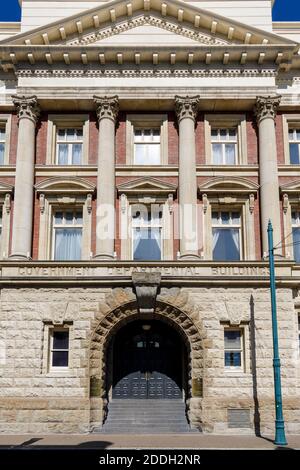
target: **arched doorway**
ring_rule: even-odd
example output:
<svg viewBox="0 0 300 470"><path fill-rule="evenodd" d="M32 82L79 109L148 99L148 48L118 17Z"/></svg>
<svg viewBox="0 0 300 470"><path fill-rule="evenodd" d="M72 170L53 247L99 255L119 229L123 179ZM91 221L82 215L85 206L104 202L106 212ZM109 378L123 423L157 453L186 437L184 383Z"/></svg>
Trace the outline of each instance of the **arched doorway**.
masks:
<svg viewBox="0 0 300 470"><path fill-rule="evenodd" d="M112 399L181 399L185 398L186 380L186 350L184 342L176 330L167 324L159 320L134 320L121 328L116 334L112 346L112 362L113 366L112 377Z"/></svg>

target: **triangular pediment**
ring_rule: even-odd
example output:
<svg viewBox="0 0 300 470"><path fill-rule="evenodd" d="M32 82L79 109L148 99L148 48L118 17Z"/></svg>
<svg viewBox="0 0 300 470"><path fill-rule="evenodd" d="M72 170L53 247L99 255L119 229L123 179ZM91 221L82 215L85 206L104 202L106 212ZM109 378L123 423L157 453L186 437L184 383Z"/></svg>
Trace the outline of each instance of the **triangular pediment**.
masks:
<svg viewBox="0 0 300 470"><path fill-rule="evenodd" d="M150 26L167 31L172 34L183 36L201 44L213 44L217 45L228 44L281 44L292 45L292 41L268 32L246 25L178 0L132 0L128 2L115 0L47 25L15 36L4 40L0 44L42 46L69 45L86 46L98 44L103 40L141 26ZM140 42L134 46L144 46ZM181 45L179 39L177 45Z"/></svg>
<svg viewBox="0 0 300 470"><path fill-rule="evenodd" d="M149 195L170 194L174 194L177 188L176 185L154 178L150 177L144 177L136 179L123 183L119 184L117 187L119 194L134 195Z"/></svg>

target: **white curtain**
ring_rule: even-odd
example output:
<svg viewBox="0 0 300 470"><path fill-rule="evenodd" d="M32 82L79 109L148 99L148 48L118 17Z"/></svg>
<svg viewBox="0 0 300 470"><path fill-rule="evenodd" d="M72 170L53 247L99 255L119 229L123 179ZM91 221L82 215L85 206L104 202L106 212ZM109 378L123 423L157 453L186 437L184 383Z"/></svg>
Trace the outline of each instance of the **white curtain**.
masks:
<svg viewBox="0 0 300 470"><path fill-rule="evenodd" d="M239 242L239 230L237 229L232 229L232 236L234 243L235 246L238 253L239 253L240 249Z"/></svg>
<svg viewBox="0 0 300 470"><path fill-rule="evenodd" d="M82 152L82 144L73 144L72 153L72 162L74 165L77 164L81 164Z"/></svg>
<svg viewBox="0 0 300 470"><path fill-rule="evenodd" d="M80 228L74 228L70 229L55 229L55 260L81 260L81 251L82 229Z"/></svg>
<svg viewBox="0 0 300 470"><path fill-rule="evenodd" d="M216 229L213 229L213 250L214 250L219 239L220 235L220 230Z"/></svg>
<svg viewBox="0 0 300 470"><path fill-rule="evenodd" d="M213 163L216 164L222 164L222 145L220 144L214 144L212 145Z"/></svg>
<svg viewBox="0 0 300 470"><path fill-rule="evenodd" d="M234 165L235 163L235 155L236 151L235 148L235 144L226 144L225 147L225 154L226 164L230 165Z"/></svg>
<svg viewBox="0 0 300 470"><path fill-rule="evenodd" d="M133 254L134 259L140 259L138 258L140 254L139 251L139 247L142 237L142 230L137 228L133 230Z"/></svg>
<svg viewBox="0 0 300 470"><path fill-rule="evenodd" d="M67 165L68 163L68 145L66 144L59 144L58 147L58 164L63 165Z"/></svg>
<svg viewBox="0 0 300 470"><path fill-rule="evenodd" d="M5 146L5 144L4 143L0 143L0 165L3 165L4 163Z"/></svg>
<svg viewBox="0 0 300 470"><path fill-rule="evenodd" d="M146 228L144 229L134 229L133 234L133 242L134 260L161 260L161 247L160 228Z"/></svg>

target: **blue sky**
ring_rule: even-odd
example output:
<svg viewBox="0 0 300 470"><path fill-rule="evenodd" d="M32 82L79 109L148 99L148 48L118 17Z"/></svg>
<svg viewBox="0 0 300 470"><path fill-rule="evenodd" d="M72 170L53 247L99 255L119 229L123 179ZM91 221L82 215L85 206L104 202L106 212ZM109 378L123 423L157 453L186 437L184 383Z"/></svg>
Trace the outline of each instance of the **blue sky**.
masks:
<svg viewBox="0 0 300 470"><path fill-rule="evenodd" d="M273 19L276 21L300 21L300 2L296 0L276 0L275 5L273 11ZM16 21L20 20L20 10L18 0L0 0L1 3L0 8L0 21Z"/></svg>

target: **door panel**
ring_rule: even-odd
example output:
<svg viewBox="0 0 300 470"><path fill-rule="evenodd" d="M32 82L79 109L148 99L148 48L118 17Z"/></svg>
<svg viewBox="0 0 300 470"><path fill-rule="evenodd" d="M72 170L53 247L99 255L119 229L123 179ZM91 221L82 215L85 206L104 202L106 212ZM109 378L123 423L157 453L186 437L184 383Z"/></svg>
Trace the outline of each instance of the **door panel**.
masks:
<svg viewBox="0 0 300 470"><path fill-rule="evenodd" d="M170 399L182 397L182 349L180 340L171 328L157 321L147 322L151 328L147 331L143 331L142 327L144 322L137 321L125 327L117 337L115 341L114 352L114 371L113 398L159 399L166 398Z"/></svg>

